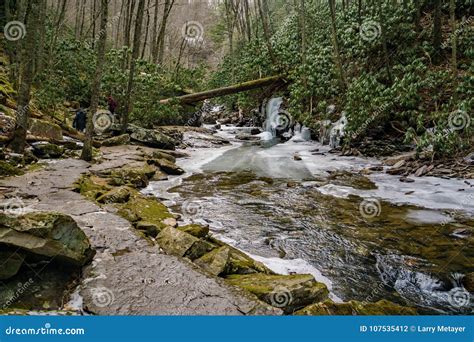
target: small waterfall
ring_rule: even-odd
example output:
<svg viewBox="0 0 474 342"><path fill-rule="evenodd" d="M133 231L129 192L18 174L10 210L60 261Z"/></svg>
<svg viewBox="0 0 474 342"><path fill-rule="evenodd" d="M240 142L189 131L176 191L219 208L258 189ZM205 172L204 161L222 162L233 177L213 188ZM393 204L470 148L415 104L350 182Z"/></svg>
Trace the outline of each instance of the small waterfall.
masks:
<svg viewBox="0 0 474 342"><path fill-rule="evenodd" d="M266 119L264 127L266 132L270 133L272 138L277 138L277 129L276 129L279 125L279 117L281 105L284 100L280 97L270 99L266 106Z"/></svg>

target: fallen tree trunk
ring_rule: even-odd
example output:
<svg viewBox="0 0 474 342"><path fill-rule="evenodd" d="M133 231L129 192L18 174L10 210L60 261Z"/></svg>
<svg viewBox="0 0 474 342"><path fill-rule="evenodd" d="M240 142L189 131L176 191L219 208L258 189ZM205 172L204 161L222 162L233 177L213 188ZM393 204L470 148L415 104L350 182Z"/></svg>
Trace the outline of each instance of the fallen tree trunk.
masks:
<svg viewBox="0 0 474 342"><path fill-rule="evenodd" d="M160 104L165 104L169 103L175 99L178 103L183 104L189 104L202 101L208 99L214 98L246 91L261 88L267 86L272 85L279 82L283 82L283 76L279 75L246 82L230 86L202 92L191 94L186 95L174 98L165 99L160 101Z"/></svg>

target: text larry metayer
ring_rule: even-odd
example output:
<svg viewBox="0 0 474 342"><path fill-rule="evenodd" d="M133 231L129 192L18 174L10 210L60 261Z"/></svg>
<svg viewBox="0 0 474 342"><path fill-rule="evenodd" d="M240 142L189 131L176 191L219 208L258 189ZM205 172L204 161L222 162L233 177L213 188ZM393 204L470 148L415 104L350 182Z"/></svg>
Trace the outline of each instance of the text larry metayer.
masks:
<svg viewBox="0 0 474 342"><path fill-rule="evenodd" d="M461 326L460 327L450 326L439 325L437 326L418 326L417 331L423 333L460 333L465 332L465 327Z"/></svg>

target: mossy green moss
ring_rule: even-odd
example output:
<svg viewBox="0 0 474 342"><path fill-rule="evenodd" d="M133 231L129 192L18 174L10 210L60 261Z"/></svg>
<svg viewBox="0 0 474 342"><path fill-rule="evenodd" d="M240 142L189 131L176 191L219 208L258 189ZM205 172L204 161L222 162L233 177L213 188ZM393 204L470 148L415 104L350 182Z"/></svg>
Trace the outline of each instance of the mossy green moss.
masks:
<svg viewBox="0 0 474 342"><path fill-rule="evenodd" d="M74 185L76 191L80 193L87 198L95 201L96 199L111 189L111 187L107 184L107 180L96 176L85 175L78 180Z"/></svg>
<svg viewBox="0 0 474 342"><path fill-rule="evenodd" d="M174 216L169 212L168 208L153 197L146 197L142 195L137 191L132 191L130 198L127 203L114 205L119 209L118 213L127 220L136 221L144 221L155 225L160 229L167 227L162 221L168 218L173 218Z"/></svg>
<svg viewBox="0 0 474 342"><path fill-rule="evenodd" d="M389 301L383 300L373 303L354 301L350 301L346 303L335 303L329 299L320 303L316 303L306 307L296 312L295 315L311 315L315 316L320 315L416 315L417 311L413 308L409 307L404 307Z"/></svg>
<svg viewBox="0 0 474 342"><path fill-rule="evenodd" d="M0 161L0 177L5 177L18 175L22 175L24 172L18 168L12 165L5 161Z"/></svg>

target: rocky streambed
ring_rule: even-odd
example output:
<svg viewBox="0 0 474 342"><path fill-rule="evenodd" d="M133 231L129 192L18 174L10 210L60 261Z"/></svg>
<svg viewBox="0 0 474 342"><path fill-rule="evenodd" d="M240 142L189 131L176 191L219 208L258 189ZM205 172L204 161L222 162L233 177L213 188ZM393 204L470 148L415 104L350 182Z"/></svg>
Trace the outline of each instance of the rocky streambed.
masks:
<svg viewBox="0 0 474 342"><path fill-rule="evenodd" d="M3 239L0 244L6 252L13 247L21 260L23 253L30 256L19 261L9 255L1 260L8 263L10 272L2 277L2 313L35 313L42 312L70 314L189 315L371 314L415 314L415 309L385 301L352 301L342 304L332 296L326 284L317 281L313 275L303 272L283 274L268 267L262 262L219 238L209 230L209 224L187 223L185 218L171 212L159 199L139 190L150 184L165 184L183 176L187 159L182 159L183 168L176 164L176 158L185 157L185 153L130 146L102 148L102 162L92 165L72 159L49 162L45 169L9 179L3 183L8 195L3 199L15 198L22 203L21 212L3 212L1 226ZM52 241L41 245L49 253L41 253L42 249L26 243L26 239L12 239L21 233L33 239L39 235ZM81 253L72 254L63 248L51 251L48 246L57 244L63 238ZM38 223L43 216L63 219L60 229L51 224L44 227ZM199 133L194 139L221 146L226 139L206 136ZM10 224L8 220L27 221L26 225ZM79 239L71 235L73 231L84 235ZM71 262L71 255L76 256L79 262ZM83 247L76 243L84 240ZM32 261L39 260L39 266Z"/></svg>
<svg viewBox="0 0 474 342"><path fill-rule="evenodd" d="M338 308L348 306L338 303L354 300L364 303L389 300L403 306L414 307L421 313L434 314L438 313L465 314L473 311L471 297L473 264L472 252L473 240L473 183L466 179L448 179L410 175L395 176L385 172L394 166L386 166L377 160L333 155L327 147L297 139L281 144L241 141L235 138L248 129L223 126L219 136L233 143L224 147L210 146L203 148L199 145L187 149L190 158L177 161L189 173L158 183L152 182L145 192L159 198L176 213L181 214L185 222L209 225L214 236L251 256L273 271L282 274L295 274L308 273L327 286L330 298ZM332 310L332 305L323 305L327 313Z"/></svg>

